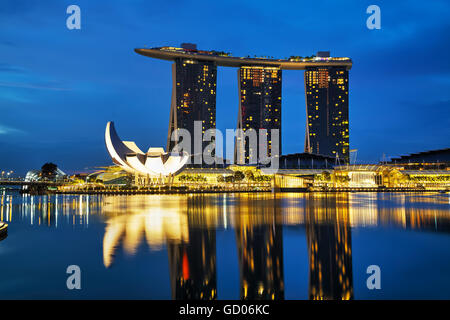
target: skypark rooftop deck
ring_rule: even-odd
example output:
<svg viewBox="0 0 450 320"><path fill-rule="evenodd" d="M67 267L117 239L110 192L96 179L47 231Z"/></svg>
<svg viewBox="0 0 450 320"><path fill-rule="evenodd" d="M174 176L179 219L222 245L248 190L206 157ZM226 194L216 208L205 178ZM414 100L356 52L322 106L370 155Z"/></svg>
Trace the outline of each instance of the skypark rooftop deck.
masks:
<svg viewBox="0 0 450 320"><path fill-rule="evenodd" d="M142 48L135 49L136 53L149 57L165 60L174 60L178 58L208 61L214 61L218 66L233 67L238 67L246 65L259 66L272 66L287 70L303 70L308 67L327 66L346 66L349 71L352 66L352 61L350 58L342 57L324 57L302 58L278 59L242 57L234 57L227 53L214 51L206 51L194 49L188 49L172 47L159 47L150 49Z"/></svg>

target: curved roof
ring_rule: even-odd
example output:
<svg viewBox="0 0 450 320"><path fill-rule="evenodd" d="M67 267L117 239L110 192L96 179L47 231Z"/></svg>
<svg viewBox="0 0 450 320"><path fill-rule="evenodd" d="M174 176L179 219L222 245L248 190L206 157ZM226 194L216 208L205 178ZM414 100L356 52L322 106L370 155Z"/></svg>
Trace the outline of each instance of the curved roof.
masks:
<svg viewBox="0 0 450 320"><path fill-rule="evenodd" d="M113 122L108 122L105 131L105 141L107 149L113 161L127 171L132 173L136 173L153 176L168 175L176 173L185 165L189 158L189 154L187 152L177 153L173 152L169 153L165 153L163 148L150 148L148 152L144 153L136 146L135 142L129 141L124 142L119 137L115 129Z"/></svg>
<svg viewBox="0 0 450 320"><path fill-rule="evenodd" d="M40 171L38 170L31 170L27 172L25 177L25 181L30 182L38 181L40 178Z"/></svg>
<svg viewBox="0 0 450 320"><path fill-rule="evenodd" d="M450 175L450 171L448 170L402 170L402 173L412 175Z"/></svg>
<svg viewBox="0 0 450 320"><path fill-rule="evenodd" d="M350 171L377 171L382 170L389 167L375 164L350 164L348 165L343 165L334 167L335 170Z"/></svg>
<svg viewBox="0 0 450 320"><path fill-rule="evenodd" d="M129 172L135 171L126 163L125 158L126 154L134 152L125 145L119 137L115 129L113 121L107 123L105 134L105 141L107 149L114 163L120 166L124 169Z"/></svg>
<svg viewBox="0 0 450 320"><path fill-rule="evenodd" d="M407 155L403 155L399 157L390 159L389 163L416 162L428 161L445 162L450 162L450 148L446 148L442 149L432 150L422 152L414 153Z"/></svg>
<svg viewBox="0 0 450 320"><path fill-rule="evenodd" d="M316 58L311 60L301 61L294 61L283 59L249 58L251 57L235 57L216 54L212 51L189 51L178 48L164 49L166 48L153 48L149 49L143 48L137 48L134 52L148 57L166 60L174 60L178 58L199 60L206 61L212 61L221 66L231 67L254 66L277 67L281 69L292 70L303 70L308 67L327 66L346 66L348 71L352 66L352 60L348 58Z"/></svg>

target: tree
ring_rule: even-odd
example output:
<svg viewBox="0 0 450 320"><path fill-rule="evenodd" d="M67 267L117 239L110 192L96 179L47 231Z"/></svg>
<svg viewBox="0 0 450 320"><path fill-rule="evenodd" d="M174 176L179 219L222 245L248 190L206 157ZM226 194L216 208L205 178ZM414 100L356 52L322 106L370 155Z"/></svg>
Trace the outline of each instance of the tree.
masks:
<svg viewBox="0 0 450 320"><path fill-rule="evenodd" d="M254 180L257 182L268 182L272 180L272 177L269 175L258 175L254 177Z"/></svg>
<svg viewBox="0 0 450 320"><path fill-rule="evenodd" d="M244 173L243 173L240 171L235 171L234 174L234 181L242 181L245 177Z"/></svg>
<svg viewBox="0 0 450 320"><path fill-rule="evenodd" d="M57 169L57 165L53 163L49 162L50 163L45 163L41 168L42 177L50 179L55 177L56 175Z"/></svg>
<svg viewBox="0 0 450 320"><path fill-rule="evenodd" d="M335 178L336 182L340 183L341 184L345 184L349 182L351 180L347 173L342 173L344 174L335 175Z"/></svg>
<svg viewBox="0 0 450 320"><path fill-rule="evenodd" d="M229 183L233 183L234 181L234 177L233 175L229 175L225 177L225 182Z"/></svg>
<svg viewBox="0 0 450 320"><path fill-rule="evenodd" d="M204 176L200 174L199 174L193 177L193 179L194 181L199 182L206 182L207 180L208 179Z"/></svg>
<svg viewBox="0 0 450 320"><path fill-rule="evenodd" d="M325 181L331 181L331 174L327 171L323 171L321 175L322 175L322 180Z"/></svg>
<svg viewBox="0 0 450 320"><path fill-rule="evenodd" d="M254 181L254 175L252 171L251 170L247 170L246 172L245 170L245 176L248 181Z"/></svg>

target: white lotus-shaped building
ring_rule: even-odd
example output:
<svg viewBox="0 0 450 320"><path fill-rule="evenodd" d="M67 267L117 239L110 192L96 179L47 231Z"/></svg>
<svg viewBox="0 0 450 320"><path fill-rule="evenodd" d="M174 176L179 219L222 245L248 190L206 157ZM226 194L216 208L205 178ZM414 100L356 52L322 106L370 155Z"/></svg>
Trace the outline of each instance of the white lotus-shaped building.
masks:
<svg viewBox="0 0 450 320"><path fill-rule="evenodd" d="M147 153L142 152L133 141L122 141L119 137L114 127L114 123L110 121L107 124L105 134L105 141L107 149L114 163L120 166L128 172L141 174L141 175L157 177L173 175L180 171L189 159L189 155L186 151L180 152L174 152L166 153L163 148L149 148Z"/></svg>

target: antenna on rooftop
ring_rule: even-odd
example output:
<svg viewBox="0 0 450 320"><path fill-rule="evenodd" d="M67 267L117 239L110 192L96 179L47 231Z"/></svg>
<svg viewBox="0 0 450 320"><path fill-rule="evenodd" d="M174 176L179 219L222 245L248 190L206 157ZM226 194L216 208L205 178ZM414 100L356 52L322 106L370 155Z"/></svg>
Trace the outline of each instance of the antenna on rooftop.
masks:
<svg viewBox="0 0 450 320"><path fill-rule="evenodd" d="M348 152L350 152L350 164L356 164L357 157L357 153L358 149L352 149Z"/></svg>
<svg viewBox="0 0 450 320"><path fill-rule="evenodd" d="M336 154L335 165L340 166L339 154L337 152Z"/></svg>
<svg viewBox="0 0 450 320"><path fill-rule="evenodd" d="M387 163L387 159L385 153L383 153L381 162L382 164L386 164Z"/></svg>

